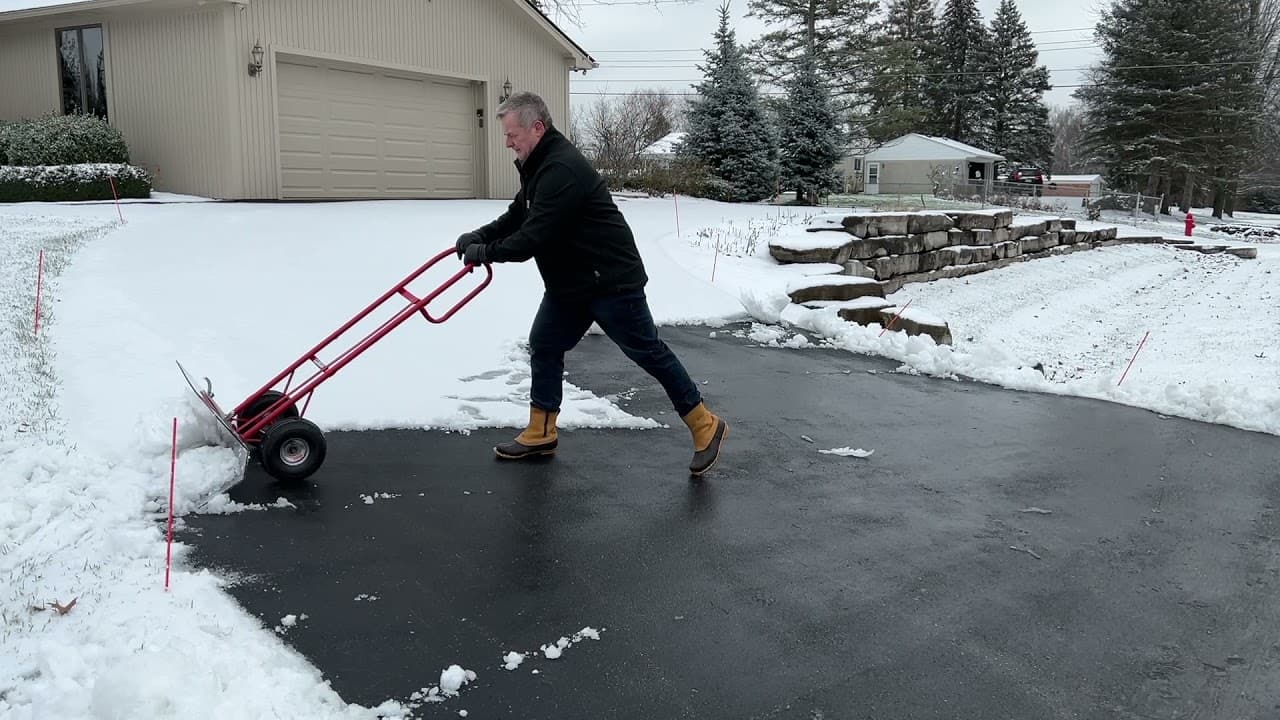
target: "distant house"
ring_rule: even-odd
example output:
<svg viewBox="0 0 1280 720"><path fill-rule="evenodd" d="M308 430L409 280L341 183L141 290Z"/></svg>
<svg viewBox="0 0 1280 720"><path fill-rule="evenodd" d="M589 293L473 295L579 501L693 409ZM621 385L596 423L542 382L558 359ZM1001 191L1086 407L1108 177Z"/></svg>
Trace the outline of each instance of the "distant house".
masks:
<svg viewBox="0 0 1280 720"><path fill-rule="evenodd" d="M685 132L676 131L670 133L646 147L640 153L640 159L655 162L661 164L669 164L676 156L676 148L686 135Z"/></svg>
<svg viewBox="0 0 1280 720"><path fill-rule="evenodd" d="M516 191L519 180L493 114L498 103L513 90L532 90L543 96L560 128L568 128L570 72L595 68L595 60L528 0L406 0L23 0L16 10L0 11L0 120L16 120L50 114L95 113L123 132L135 163L153 173L157 190L225 199L504 198Z"/></svg>
<svg viewBox="0 0 1280 720"><path fill-rule="evenodd" d="M1098 174L1089 175L1055 175L1047 178L1042 195L1052 197L1097 197L1102 194L1104 185L1103 175Z"/></svg>
<svg viewBox="0 0 1280 720"><path fill-rule="evenodd" d="M863 156L864 190L866 194L898 194L931 193L936 184L954 185L960 183L984 187L989 191L994 180L996 164L1005 161L1005 157L951 139L912 133L887 142Z"/></svg>

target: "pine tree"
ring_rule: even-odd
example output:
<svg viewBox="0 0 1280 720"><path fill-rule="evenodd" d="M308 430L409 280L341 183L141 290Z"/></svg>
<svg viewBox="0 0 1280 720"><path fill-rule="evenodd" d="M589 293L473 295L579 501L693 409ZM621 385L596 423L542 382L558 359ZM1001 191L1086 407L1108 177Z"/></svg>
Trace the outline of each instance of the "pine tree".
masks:
<svg viewBox="0 0 1280 720"><path fill-rule="evenodd" d="M828 92L819 79L816 62L807 54L789 84L787 101L781 112L781 172L784 185L797 190L797 200L815 206L819 197L840 188L841 184L836 168L844 155L836 114Z"/></svg>
<svg viewBox="0 0 1280 720"><path fill-rule="evenodd" d="M991 39L979 52L985 87L983 104L988 112L979 137L983 148L1002 155L1012 162L1034 164L1046 169L1051 166L1054 139L1043 94L1051 89L1048 70L1037 62L1038 55L1028 29L1014 1L1002 0L991 26Z"/></svg>
<svg viewBox="0 0 1280 720"><path fill-rule="evenodd" d="M948 0L940 22L935 55L934 82L930 83L931 108L930 121L935 133L966 143L976 144L981 142L984 118L988 110L984 106L985 84L982 72L980 49L991 43L976 6L976 0Z"/></svg>
<svg viewBox="0 0 1280 720"><path fill-rule="evenodd" d="M728 183L731 201L756 201L774 195L777 179L776 141L757 88L749 73L745 52L736 40L736 34L729 24L729 2L725 0L719 11L720 21L716 32L714 49L705 51L706 65L699 67L706 79L695 87L700 98L690 103L687 119L688 131L677 151L680 155L697 159L715 176Z"/></svg>
<svg viewBox="0 0 1280 720"><path fill-rule="evenodd" d="M1175 0L1118 0L1103 14L1096 30L1105 57L1090 73L1090 85L1077 91L1086 109L1088 145L1105 161L1112 184L1150 194L1179 195L1183 211L1196 202L1198 188L1207 187L1214 192L1215 214L1222 214L1250 156L1257 152L1257 125L1263 102L1257 67L1258 49L1253 27L1259 0L1204 0L1193 8Z"/></svg>
<svg viewBox="0 0 1280 720"><path fill-rule="evenodd" d="M825 79L840 113L847 113L862 100L868 78L873 19L879 6L879 0L748 0L748 16L759 18L773 28L754 42L748 50L754 72L768 83L782 87L802 66L807 53L812 51L819 77Z"/></svg>
<svg viewBox="0 0 1280 720"><path fill-rule="evenodd" d="M873 60L873 73L869 81L870 118L867 124L867 134L875 141L883 142L911 132L928 131L926 116L929 112L929 87L931 69L937 64L932 55L936 47L936 18L934 12L935 0L890 0L886 20L878 29Z"/></svg>

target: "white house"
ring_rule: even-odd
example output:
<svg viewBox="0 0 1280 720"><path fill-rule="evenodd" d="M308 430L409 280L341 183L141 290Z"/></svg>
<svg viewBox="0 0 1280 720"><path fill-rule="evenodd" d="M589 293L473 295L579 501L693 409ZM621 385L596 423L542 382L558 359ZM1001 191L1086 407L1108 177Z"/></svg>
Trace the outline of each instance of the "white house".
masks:
<svg viewBox="0 0 1280 720"><path fill-rule="evenodd" d="M863 164L864 190L867 194L932 193L936 183L981 185L990 190L994 177L996 163L1004 161L1004 157L951 139L912 133L887 142L865 155Z"/></svg>

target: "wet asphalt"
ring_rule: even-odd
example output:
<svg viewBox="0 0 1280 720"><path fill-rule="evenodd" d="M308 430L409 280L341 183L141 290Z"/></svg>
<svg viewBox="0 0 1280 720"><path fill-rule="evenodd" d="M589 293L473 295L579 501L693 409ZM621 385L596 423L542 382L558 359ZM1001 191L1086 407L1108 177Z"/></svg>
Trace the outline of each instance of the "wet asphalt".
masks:
<svg viewBox="0 0 1280 720"><path fill-rule="evenodd" d="M280 486L253 465L231 497L264 504L286 496L295 507L188 518L181 539L195 546L189 562L246 577L230 592L269 629L289 612L309 616L281 638L312 661L344 699L369 706L439 684L441 670L454 663L478 673L456 698L420 705L417 717L520 718L842 719L847 718L1255 718L1280 716L1280 438L1175 418L1101 401L1008 391L987 385L894 373L897 363L836 350L760 348L727 328L663 328L662 333L703 386L708 402L732 423L722 463L699 483L688 478L689 436L658 387L601 336L588 336L568 358L569 380L671 427L642 431L567 430L556 458L522 465L496 461L490 447L515 431L330 433L325 467L300 487ZM600 631L547 660L538 649L588 627ZM822 454L820 450L848 446L875 451L864 459ZM509 651L531 653L515 671L502 667Z"/></svg>

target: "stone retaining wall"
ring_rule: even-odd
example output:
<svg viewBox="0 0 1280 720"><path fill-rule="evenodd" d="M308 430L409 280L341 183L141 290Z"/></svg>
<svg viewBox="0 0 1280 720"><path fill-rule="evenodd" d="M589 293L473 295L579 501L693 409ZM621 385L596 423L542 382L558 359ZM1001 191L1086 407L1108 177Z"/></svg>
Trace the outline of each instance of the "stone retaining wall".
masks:
<svg viewBox="0 0 1280 720"><path fill-rule="evenodd" d="M1256 248L1194 245L1192 241L1159 237L1119 237L1115 227L1079 231L1075 219L1035 217L1017 223L1012 210L997 209L978 211L830 214L815 217L808 226L774 239L770 244L771 255L780 263L822 263L843 266L844 274L813 277L789 289L792 302L810 307L831 307L850 322L883 324L902 309L875 300L900 289L904 284L965 276L1003 267L1022 261L1124 243L1170 243L1189 250L1230 253L1245 258L1256 257ZM930 334L940 343L951 342L947 324L920 312L922 322L902 322L899 326L910 334ZM896 320L914 319L910 310Z"/></svg>

